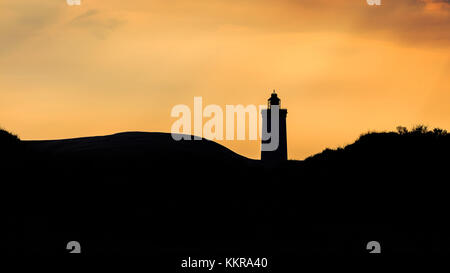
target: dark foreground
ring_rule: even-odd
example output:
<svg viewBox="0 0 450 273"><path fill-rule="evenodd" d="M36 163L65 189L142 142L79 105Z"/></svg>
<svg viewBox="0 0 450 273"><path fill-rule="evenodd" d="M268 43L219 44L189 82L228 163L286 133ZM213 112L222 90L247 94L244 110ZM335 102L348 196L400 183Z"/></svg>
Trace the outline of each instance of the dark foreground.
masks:
<svg viewBox="0 0 450 273"><path fill-rule="evenodd" d="M2 181L7 231L1 248L9 253L63 255L68 253L66 246L69 241L79 241L84 255L113 254L159 255L175 269L179 267L183 257L272 257L276 262L285 257L319 254L354 255L368 255L367 242L375 240L382 245L382 254L448 254L448 171L450 143L448 135L432 134L402 135L395 133L373 134L364 136L354 144L336 151L327 151L306 160L271 164L244 158L213 142L207 141L172 141L170 134L150 133L124 133L110 136L56 141L26 141L21 143L20 152L1 163L5 170Z"/></svg>

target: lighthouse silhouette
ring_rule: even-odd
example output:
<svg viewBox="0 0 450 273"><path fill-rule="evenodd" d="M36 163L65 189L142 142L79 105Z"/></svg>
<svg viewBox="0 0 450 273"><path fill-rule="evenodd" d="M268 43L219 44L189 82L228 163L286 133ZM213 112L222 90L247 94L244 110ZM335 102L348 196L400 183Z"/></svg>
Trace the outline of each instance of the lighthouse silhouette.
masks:
<svg viewBox="0 0 450 273"><path fill-rule="evenodd" d="M266 161L285 161L288 159L287 152L287 144L286 123L287 109L281 109L281 101L278 96L274 89L273 92L268 100L268 108L262 110L262 118L263 116L262 124L262 128L263 132L266 132L271 134L276 133L271 131L272 127L271 116L271 112L274 107L272 106L278 106L275 108L279 108L278 122L279 126L279 143L278 148L272 151L265 151L261 148L261 160ZM261 144L270 143L272 139L263 139Z"/></svg>

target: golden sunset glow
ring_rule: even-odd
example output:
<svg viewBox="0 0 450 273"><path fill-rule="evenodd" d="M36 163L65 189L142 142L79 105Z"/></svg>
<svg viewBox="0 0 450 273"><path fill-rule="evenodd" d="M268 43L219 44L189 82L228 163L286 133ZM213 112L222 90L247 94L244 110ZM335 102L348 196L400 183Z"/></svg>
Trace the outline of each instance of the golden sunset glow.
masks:
<svg viewBox="0 0 450 273"><path fill-rule="evenodd" d="M288 108L287 123L289 159L303 159L328 147L332 148L352 143L361 133L378 130L394 130L397 125L411 126L420 123L434 127L450 128L450 1L382 0L382 6L368 6L365 0L112 0L105 1L82 0L80 6L68 6L65 0L1 0L0 5L0 126L19 135L21 139L51 139L110 134L125 131L148 131L169 132L175 119L170 116L171 108L179 103L193 107L193 96L202 96L204 104L216 104L225 108L225 104L264 105L273 89L277 89L283 108ZM245 156L259 158L259 141L218 141L223 145Z"/></svg>

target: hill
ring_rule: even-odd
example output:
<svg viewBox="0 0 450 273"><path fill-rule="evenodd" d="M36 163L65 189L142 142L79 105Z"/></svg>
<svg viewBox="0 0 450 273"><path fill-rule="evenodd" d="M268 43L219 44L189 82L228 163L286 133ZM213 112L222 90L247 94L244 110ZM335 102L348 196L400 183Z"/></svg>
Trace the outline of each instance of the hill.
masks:
<svg viewBox="0 0 450 273"><path fill-rule="evenodd" d="M221 159L226 161L239 160L247 159L214 142L205 139L192 141L185 140L175 141L169 133L126 132L125 132L111 135L57 140L31 141L24 141L32 150L58 156L108 157L153 157L164 158L168 159L172 158L193 156L192 157L213 159L214 158Z"/></svg>

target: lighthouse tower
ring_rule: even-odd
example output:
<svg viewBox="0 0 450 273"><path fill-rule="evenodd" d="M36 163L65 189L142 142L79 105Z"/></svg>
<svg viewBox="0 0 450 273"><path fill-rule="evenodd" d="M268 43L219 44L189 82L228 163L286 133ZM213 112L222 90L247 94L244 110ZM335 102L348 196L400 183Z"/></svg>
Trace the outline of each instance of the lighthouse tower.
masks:
<svg viewBox="0 0 450 273"><path fill-rule="evenodd" d="M263 116L262 124L262 128L263 132L273 133L271 131L271 111L274 107L272 106L279 106L279 123L279 143L278 148L272 151L265 151L261 150L261 160L268 161L284 161L288 159L287 152L287 144L286 123L287 109L281 109L281 101L278 97L274 90L271 96L268 100L268 108L262 110L262 118ZM271 139L266 140L262 140L262 143L270 143Z"/></svg>

